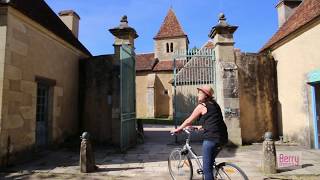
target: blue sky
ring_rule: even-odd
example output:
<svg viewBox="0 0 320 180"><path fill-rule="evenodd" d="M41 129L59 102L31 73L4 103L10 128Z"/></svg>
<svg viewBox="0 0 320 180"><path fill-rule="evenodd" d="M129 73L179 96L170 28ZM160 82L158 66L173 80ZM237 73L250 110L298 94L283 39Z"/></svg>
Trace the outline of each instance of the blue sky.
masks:
<svg viewBox="0 0 320 180"><path fill-rule="evenodd" d="M195 46L199 47L208 40L208 34L212 26L216 25L219 13L224 12L227 18L228 24L240 26L234 35L236 43L235 46L245 52L257 52L277 30L277 14L275 6L278 0L121 0L92 0L88 1L82 0L45 0L53 10L57 13L62 10L73 9L81 16L79 39L89 50L93 55L109 54L113 52L113 36L109 33L108 29L118 26L120 20L123 15L127 15L130 26L134 27L140 36L136 41L136 49L137 53L153 52L154 43L153 38L158 31L171 5L172 6L184 30L189 36L190 43L189 47L191 48Z"/></svg>

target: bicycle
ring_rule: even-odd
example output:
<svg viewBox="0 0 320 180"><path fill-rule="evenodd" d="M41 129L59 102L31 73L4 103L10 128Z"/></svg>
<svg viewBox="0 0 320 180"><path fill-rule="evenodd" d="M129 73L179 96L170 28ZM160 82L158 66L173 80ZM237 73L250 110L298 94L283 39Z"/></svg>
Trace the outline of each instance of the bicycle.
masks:
<svg viewBox="0 0 320 180"><path fill-rule="evenodd" d="M191 158L195 159L198 166L197 173L203 177L203 168L202 164L200 160L201 157L196 154L193 150L189 143L190 143L191 132L199 129L193 127L189 127L182 130L187 134L186 143L182 148L176 148L172 150L169 156L168 161L168 166L170 174L173 180L187 179L192 180L193 176L193 167L192 163ZM229 180L233 179L240 180L248 180L248 178L244 172L237 166L231 163L223 162L219 164L215 163L213 169L213 175L215 180L223 180L227 179ZM221 145L215 155L216 157L222 149Z"/></svg>

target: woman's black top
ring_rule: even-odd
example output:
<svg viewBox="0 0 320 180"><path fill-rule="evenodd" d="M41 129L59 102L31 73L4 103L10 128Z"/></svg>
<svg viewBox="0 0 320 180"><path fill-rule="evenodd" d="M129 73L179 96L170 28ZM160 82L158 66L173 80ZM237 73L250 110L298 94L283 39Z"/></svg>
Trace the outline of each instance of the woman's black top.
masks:
<svg viewBox="0 0 320 180"><path fill-rule="evenodd" d="M219 143L224 144L228 142L228 134L226 125L224 121L223 120L222 112L220 107L215 100L211 100L205 103L204 103L207 109L207 113L201 116L200 118L200 122L204 128L203 137L204 140L213 140L218 142Z"/></svg>

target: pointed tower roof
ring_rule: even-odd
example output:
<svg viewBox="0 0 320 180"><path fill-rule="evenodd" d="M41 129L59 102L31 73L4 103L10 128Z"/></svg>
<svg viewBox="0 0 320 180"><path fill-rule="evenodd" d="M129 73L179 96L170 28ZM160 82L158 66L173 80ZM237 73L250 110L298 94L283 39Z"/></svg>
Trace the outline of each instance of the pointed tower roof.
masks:
<svg viewBox="0 0 320 180"><path fill-rule="evenodd" d="M157 34L154 38L155 40L159 39L163 39L175 37L187 37L187 36L184 32L174 12L172 8L170 8L162 24L158 33Z"/></svg>

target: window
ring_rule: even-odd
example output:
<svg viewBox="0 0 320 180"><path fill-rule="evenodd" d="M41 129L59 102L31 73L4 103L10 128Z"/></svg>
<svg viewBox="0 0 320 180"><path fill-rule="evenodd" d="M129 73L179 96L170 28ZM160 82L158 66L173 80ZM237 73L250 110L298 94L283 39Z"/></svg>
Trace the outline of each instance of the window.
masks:
<svg viewBox="0 0 320 180"><path fill-rule="evenodd" d="M171 43L170 46L170 52L173 52L173 43Z"/></svg>
<svg viewBox="0 0 320 180"><path fill-rule="evenodd" d="M168 54L169 52L169 43L166 43L166 48Z"/></svg>

